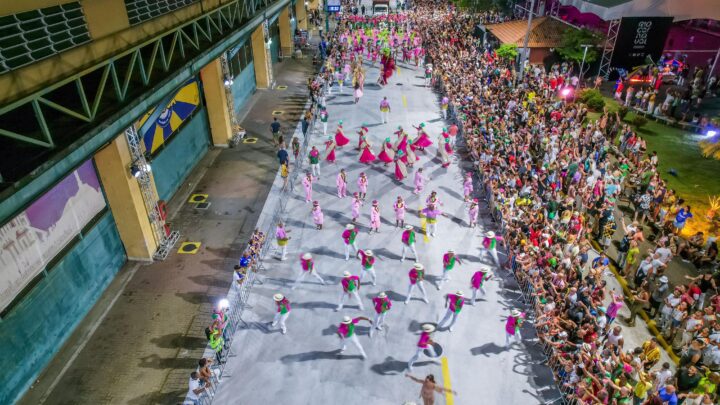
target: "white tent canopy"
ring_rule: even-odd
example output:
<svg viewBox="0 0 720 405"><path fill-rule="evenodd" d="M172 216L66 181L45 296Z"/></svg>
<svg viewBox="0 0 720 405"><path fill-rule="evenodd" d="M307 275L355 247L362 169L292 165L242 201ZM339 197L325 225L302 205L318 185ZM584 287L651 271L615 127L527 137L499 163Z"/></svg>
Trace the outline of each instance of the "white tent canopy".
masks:
<svg viewBox="0 0 720 405"><path fill-rule="evenodd" d="M593 2L585 0L559 0L564 5L572 5L584 13L593 13L606 21L618 19L625 17L674 17L676 22L691 19L711 19L720 20L720 1L716 0L629 0L619 5L617 2L597 0ZM602 5L602 3L618 4L609 7Z"/></svg>

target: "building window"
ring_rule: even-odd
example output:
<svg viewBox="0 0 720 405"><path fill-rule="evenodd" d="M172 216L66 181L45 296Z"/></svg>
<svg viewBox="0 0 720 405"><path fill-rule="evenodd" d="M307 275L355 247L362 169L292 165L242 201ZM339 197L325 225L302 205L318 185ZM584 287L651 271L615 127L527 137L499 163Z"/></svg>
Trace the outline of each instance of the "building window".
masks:
<svg viewBox="0 0 720 405"><path fill-rule="evenodd" d="M198 1L199 0L125 0L126 9L128 14L129 21L131 25L139 24L157 17L174 11L178 9L189 5Z"/></svg>
<svg viewBox="0 0 720 405"><path fill-rule="evenodd" d="M82 9L78 1L59 5L0 17L0 74L10 71L49 57L64 51L91 41L89 32Z"/></svg>
<svg viewBox="0 0 720 405"><path fill-rule="evenodd" d="M230 72L233 78L233 79L240 75L241 73L253 60L251 43L248 41L242 45L238 47L232 49L229 53L228 60L230 68Z"/></svg>

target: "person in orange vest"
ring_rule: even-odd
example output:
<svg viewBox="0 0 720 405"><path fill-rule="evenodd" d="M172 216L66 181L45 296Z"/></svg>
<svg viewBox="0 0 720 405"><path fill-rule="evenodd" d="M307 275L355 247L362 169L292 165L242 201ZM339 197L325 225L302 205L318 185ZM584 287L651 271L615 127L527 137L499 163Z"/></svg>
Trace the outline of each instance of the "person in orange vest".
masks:
<svg viewBox="0 0 720 405"><path fill-rule="evenodd" d="M347 224L346 227L341 236L342 237L345 249L345 260L348 261L350 256L350 248L351 246L354 250L356 256L358 253L358 249L356 243L357 232L353 224Z"/></svg>
<svg viewBox="0 0 720 405"><path fill-rule="evenodd" d="M413 268L408 273L409 278L409 282L410 282L406 299L404 303L408 304L411 299L413 292L416 286L419 288L423 296L423 300L425 303L429 303L425 289L423 283L425 276L424 266L419 263L415 263Z"/></svg>
<svg viewBox="0 0 720 405"><path fill-rule="evenodd" d="M359 279L361 282L367 272L372 276L372 285L375 286L377 277L374 267L375 259L374 255L372 251L368 249L369 250L359 250L358 254L359 254L361 260L362 270L359 277Z"/></svg>
<svg viewBox="0 0 720 405"><path fill-rule="evenodd" d="M309 274L313 275L316 278L324 285L326 285L326 283L319 273L315 270L315 264L311 254L309 253L305 253L300 257L301 265L301 271L291 289L294 290L302 279L304 278Z"/></svg>
<svg viewBox="0 0 720 405"><path fill-rule="evenodd" d="M345 299L352 295L354 296L358 304L360 310L363 311L364 309L361 299L359 295L360 281L359 277L354 275L347 271L343 272L343 279L341 280L342 290L341 294L340 294L338 306L336 307L335 312L343 309Z"/></svg>
<svg viewBox="0 0 720 405"><path fill-rule="evenodd" d="M414 254L415 256L415 260L417 263L418 255L415 246L416 234L412 225L406 225L402 234L401 238L402 244L403 242L401 262L405 260L406 252L409 248Z"/></svg>
<svg viewBox="0 0 720 405"><path fill-rule="evenodd" d="M460 259L455 256L455 252L453 249L449 249L443 256L443 271L442 276L437 285L437 289L440 290L442 286L442 284L450 280L449 272L454 268L456 263L462 265Z"/></svg>
<svg viewBox="0 0 720 405"><path fill-rule="evenodd" d="M448 328L451 333L453 331L453 327L456 321L457 317L461 310L465 302L464 295L462 291L458 291L454 294L446 294L445 306L448 307L444 317L437 323L439 329L449 320L450 321Z"/></svg>

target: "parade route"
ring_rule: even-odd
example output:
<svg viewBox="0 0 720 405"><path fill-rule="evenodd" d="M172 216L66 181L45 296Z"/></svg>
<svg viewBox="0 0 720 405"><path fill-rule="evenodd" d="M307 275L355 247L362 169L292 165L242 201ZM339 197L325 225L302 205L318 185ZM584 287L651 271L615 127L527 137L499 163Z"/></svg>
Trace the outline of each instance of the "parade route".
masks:
<svg viewBox="0 0 720 405"><path fill-rule="evenodd" d="M321 163L319 182L315 184L312 198L320 202L325 218L323 229L317 231L312 219L310 203L306 203L300 174L287 208L286 228L291 231L286 262L275 256L265 258L264 284L254 286L244 318L250 327L240 329L234 340L226 373L214 399L214 403L289 403L397 404L416 399L419 385L404 376L408 360L414 353L422 323L437 323L445 311L445 294L462 290L470 297L470 276L482 266L490 266L496 277L486 284L487 295L461 311L452 333L443 327L432 336L443 348L442 360L420 356L412 375L421 378L432 372L439 383L458 392L445 403L538 403L558 396L553 390L550 370L542 364L539 347L529 342L536 338L528 321L523 328L523 343L505 348L504 322L512 309L522 307L512 274L494 267L491 257L481 257L481 233L495 229L483 204L477 228L468 227L468 205L463 203L462 179L469 163L460 161L457 152L446 170L437 157L437 138L443 127L438 95L424 85L423 68L400 62L401 74L394 74L387 86L375 85L379 71L365 62L366 78L364 96L356 106L349 85L339 94L336 86L327 101L329 116L328 135L332 134L341 119L350 144L336 150L336 164ZM357 131L362 124L369 128L368 138L376 155L384 138L397 139L393 133L400 124L411 134L422 121L434 144L418 155L420 159L415 168L421 167L430 179L420 196L412 194L414 169L402 183L395 180L393 163L385 167L381 161L368 165L359 162ZM341 289L340 283L344 270L359 275L362 265L356 257L346 262L341 234L351 220L350 205L360 172L366 173L370 183L358 224L357 248L372 249L376 256L377 286L371 284L366 276L359 291L366 311L360 311L353 299L340 312L335 311ZM400 262L402 228L396 228L392 204L401 195L408 206L405 221L418 231L417 252L427 274L425 285L430 303L424 303L416 290L410 304L404 305L412 259ZM337 327L345 315L375 317L371 299L383 290L393 302L384 329L369 339L367 323L360 323L355 331L368 357L365 361L352 343L341 356ZM425 238L420 234L421 221L417 214L431 191L436 190L443 205L435 237ZM275 313L274 293L283 293L292 303L286 335L269 325ZM300 255L309 251L314 257L316 268L328 284L324 287L314 277L306 277L294 291L290 289L300 270ZM436 289L442 270L442 256L449 249L454 249L462 263L451 272L452 280ZM382 217L380 232L369 234L371 200L378 200ZM348 197L339 199L334 182L341 167L347 171ZM386 96L391 104L390 123L382 124L378 103ZM310 144L325 149L321 123L310 132Z"/></svg>

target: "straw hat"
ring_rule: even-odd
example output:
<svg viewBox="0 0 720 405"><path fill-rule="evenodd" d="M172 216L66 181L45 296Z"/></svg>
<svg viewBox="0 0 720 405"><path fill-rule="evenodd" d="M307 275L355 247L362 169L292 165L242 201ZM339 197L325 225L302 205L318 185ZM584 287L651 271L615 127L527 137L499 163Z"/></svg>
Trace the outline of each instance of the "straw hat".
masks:
<svg viewBox="0 0 720 405"><path fill-rule="evenodd" d="M385 292L381 292L378 294L378 298L379 298L383 299L387 297L387 294Z"/></svg>
<svg viewBox="0 0 720 405"><path fill-rule="evenodd" d="M343 277L351 277L351 273L347 271L344 271L343 273Z"/></svg>
<svg viewBox="0 0 720 405"><path fill-rule="evenodd" d="M420 270L424 269L424 266L420 263L415 263L414 266L414 268Z"/></svg>
<svg viewBox="0 0 720 405"><path fill-rule="evenodd" d="M464 295L463 291L459 290L454 294L461 297Z"/></svg>
<svg viewBox="0 0 720 405"><path fill-rule="evenodd" d="M514 308L511 312L511 316L515 317L519 317L521 314L521 312L519 310L515 309Z"/></svg>
<svg viewBox="0 0 720 405"><path fill-rule="evenodd" d="M413 230L413 226L411 225L405 225L404 229L409 230Z"/></svg>
<svg viewBox="0 0 720 405"><path fill-rule="evenodd" d="M355 226L352 224L347 224L346 227L347 230L351 230L355 229Z"/></svg>
<svg viewBox="0 0 720 405"><path fill-rule="evenodd" d="M490 271L486 268L481 268L480 271L481 272L485 274L486 274Z"/></svg>
<svg viewBox="0 0 720 405"><path fill-rule="evenodd" d="M373 256L373 252L370 250L365 250L364 252L366 256Z"/></svg>
<svg viewBox="0 0 720 405"><path fill-rule="evenodd" d="M456 252L452 249L448 249L447 253L455 254L454 253Z"/></svg>
<svg viewBox="0 0 720 405"><path fill-rule="evenodd" d="M312 255L310 253L307 253L303 254L302 258L305 260L310 260L312 259Z"/></svg>
<svg viewBox="0 0 720 405"><path fill-rule="evenodd" d="M486 237L491 238L495 237L495 233L492 231L487 231L486 233Z"/></svg>
<svg viewBox="0 0 720 405"><path fill-rule="evenodd" d="M283 294L278 293L273 296L274 301L278 302L282 301L285 298Z"/></svg>
<svg viewBox="0 0 720 405"><path fill-rule="evenodd" d="M342 322L342 324L348 324L352 323L352 318L351 318L348 316L344 316Z"/></svg>
<svg viewBox="0 0 720 405"><path fill-rule="evenodd" d="M436 329L436 327L430 324L425 324L423 325L422 326L422 330L425 332L431 333L435 331Z"/></svg>

